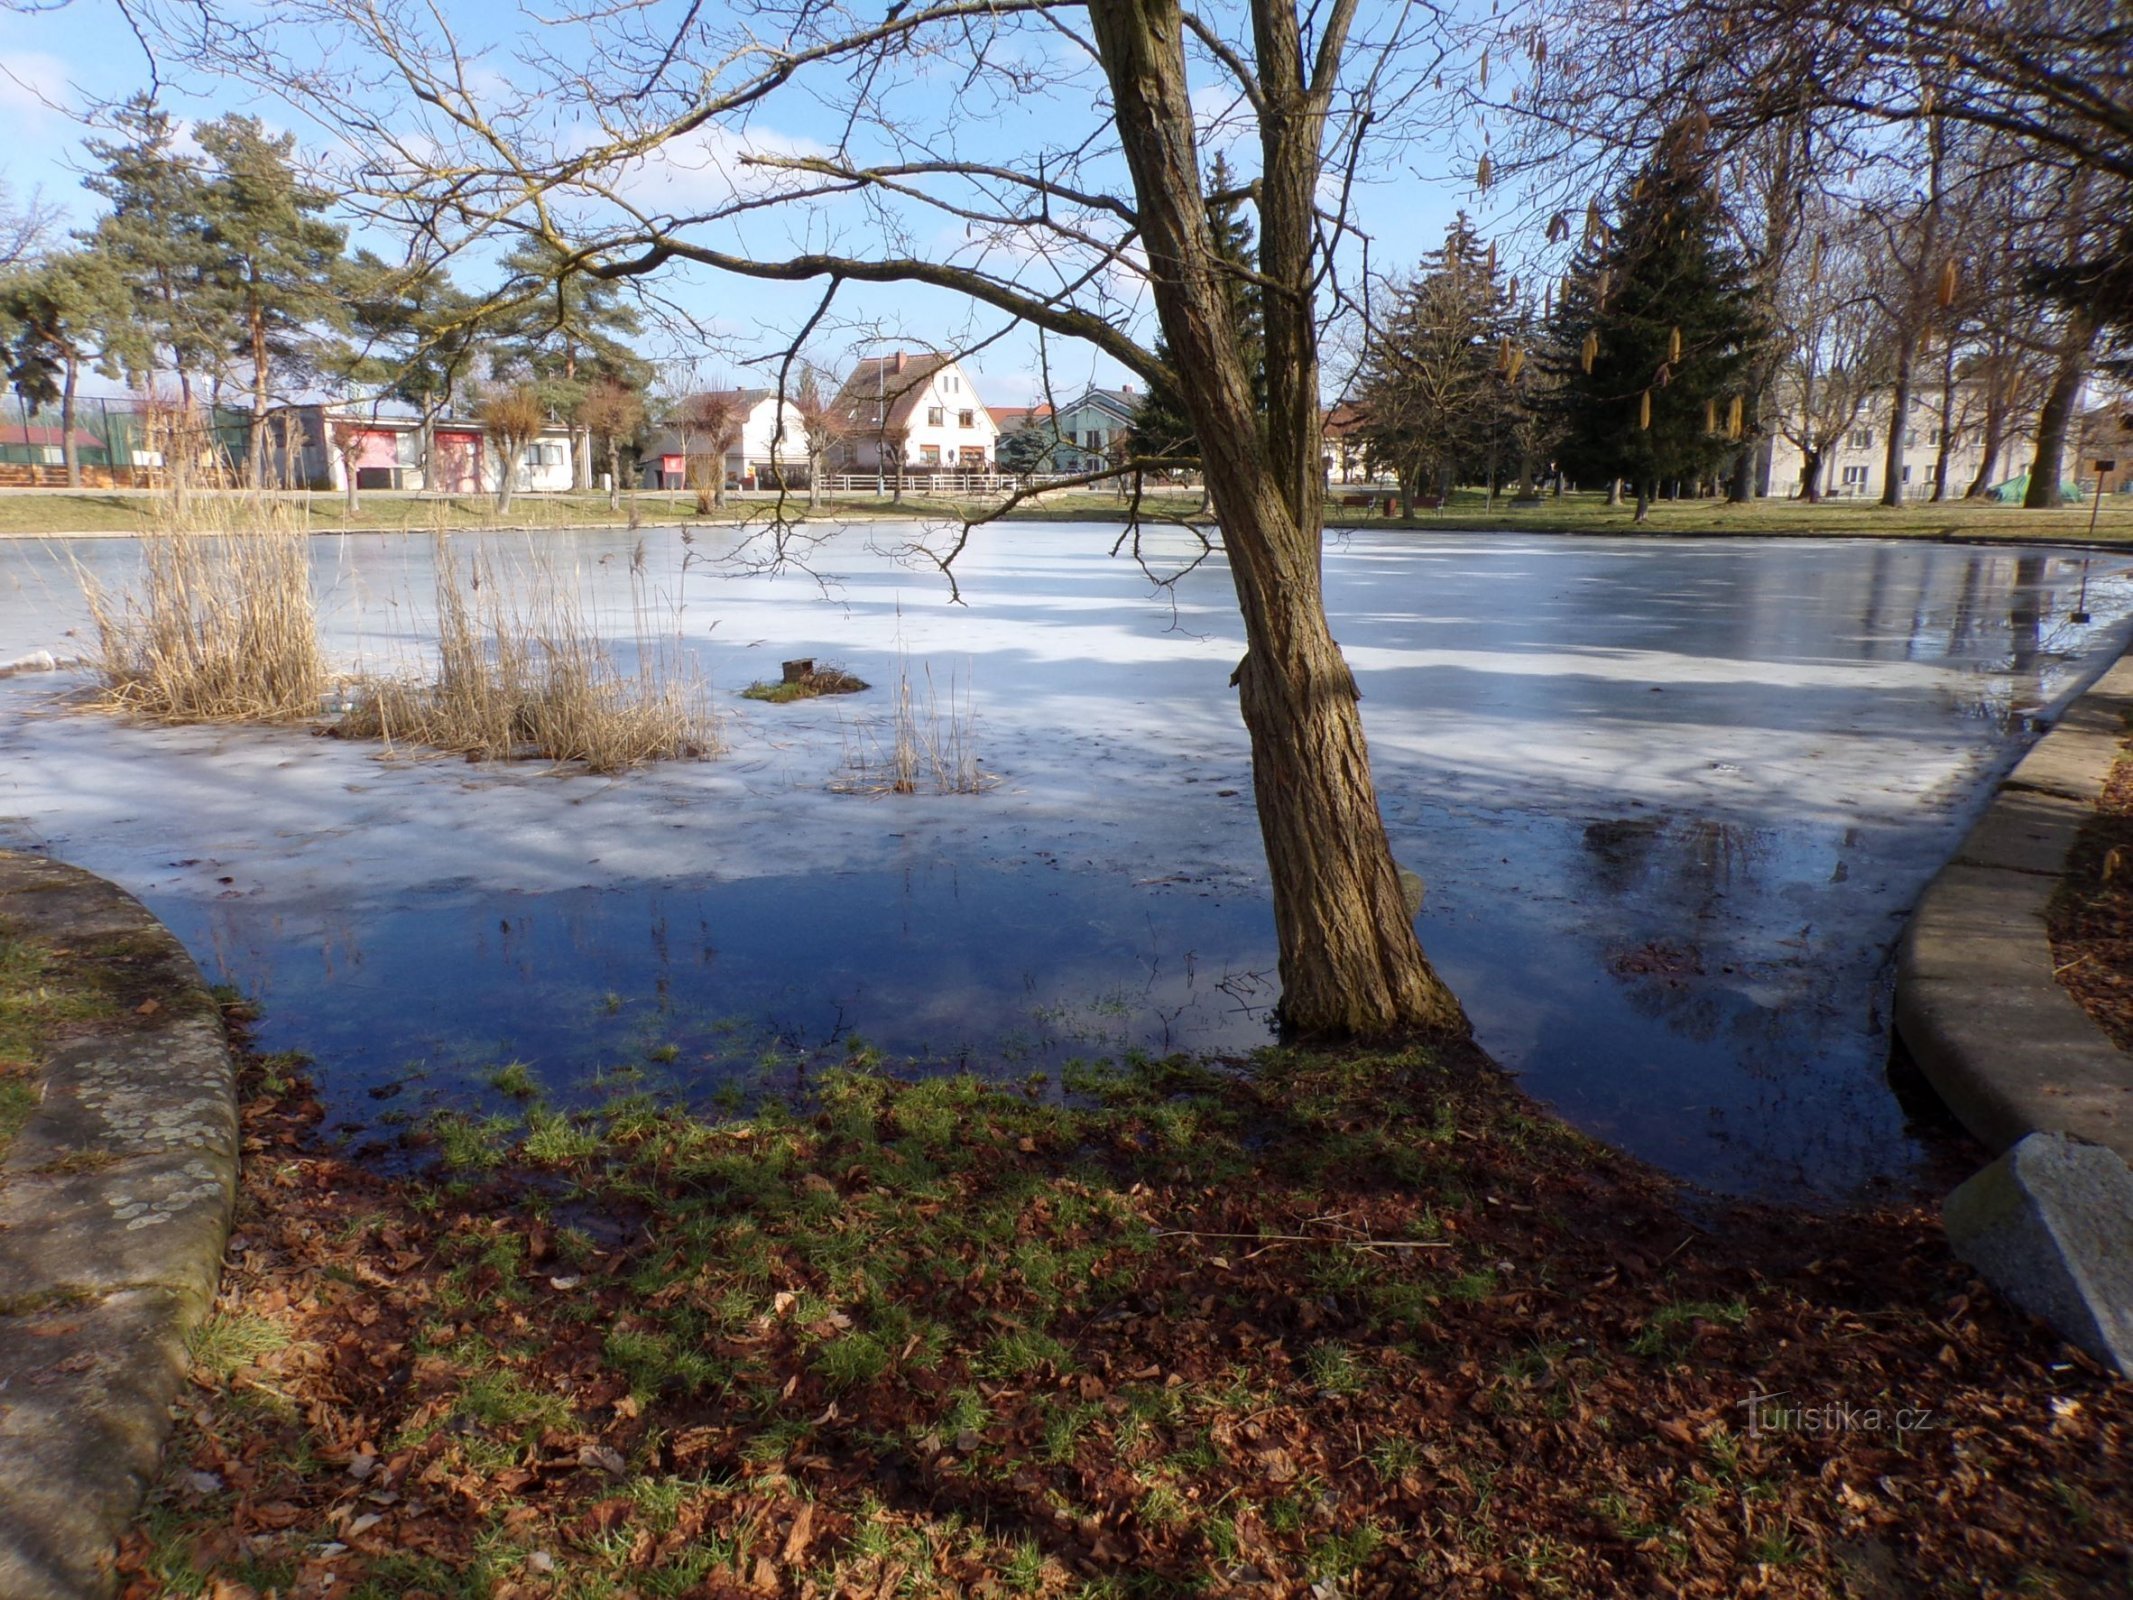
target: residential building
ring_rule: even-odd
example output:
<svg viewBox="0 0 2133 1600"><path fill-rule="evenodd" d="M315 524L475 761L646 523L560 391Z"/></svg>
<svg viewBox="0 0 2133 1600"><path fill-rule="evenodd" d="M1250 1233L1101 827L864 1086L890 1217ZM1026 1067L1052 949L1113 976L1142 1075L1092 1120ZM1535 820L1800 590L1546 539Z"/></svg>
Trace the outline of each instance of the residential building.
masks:
<svg viewBox="0 0 2133 1600"><path fill-rule="evenodd" d="M294 408L295 429L270 436L273 467L285 481L342 490L352 468L358 489L394 489L456 494L490 494L498 488L497 453L479 421L441 416L432 427L432 458L425 474L419 417L309 405ZM572 487L571 432L564 423L548 423L512 465L515 491L566 492ZM329 439L329 427L348 430Z"/></svg>
<svg viewBox="0 0 2133 1600"><path fill-rule="evenodd" d="M2078 418L2074 431L2078 458L2073 462L2069 475L2086 486L2098 483L2104 494L2133 493L2133 394L2089 409Z"/></svg>
<svg viewBox="0 0 2133 1600"><path fill-rule="evenodd" d="M991 411L982 404L966 374L952 357L937 353L898 352L859 361L832 403L843 434L834 457L840 469L853 474L895 470L899 461L905 471L991 471L1000 428Z"/></svg>
<svg viewBox="0 0 2133 1600"><path fill-rule="evenodd" d="M1116 461L1130 437L1134 415L1142 398L1130 384L1114 389L1093 386L1077 399L1059 409L1056 421L1060 443L1055 452L1053 470L1067 474L1101 470Z"/></svg>
<svg viewBox="0 0 2133 1600"><path fill-rule="evenodd" d="M1366 444L1361 432L1364 419L1361 409L1352 402L1342 401L1325 412L1322 421L1322 463L1329 482L1348 483L1370 478Z"/></svg>
<svg viewBox="0 0 2133 1600"><path fill-rule="evenodd" d="M740 411L740 425L724 455L723 468L728 485L741 488L774 487L782 475L786 482L805 482L808 463L805 431L788 395L782 403L774 387L711 391L685 399L675 409L676 416L687 418L693 401L728 400ZM679 422L655 431L646 437L642 457L642 481L645 487L673 489L708 486L712 473L711 441L699 431Z"/></svg>
<svg viewBox="0 0 2133 1600"><path fill-rule="evenodd" d="M1819 486L1824 497L1878 499L1883 495L1893 395L1883 390L1869 397L1849 429L1824 453ZM1906 419L1899 470L1906 500L1930 498L1942 445L1941 397L1937 391L1914 394ZM1968 490L1984 454L1979 398L1959 387L1948 455L1946 491L1949 498L1959 498ZM1778 497L1799 497L1804 456L1800 448L1780 431L1770 442L1766 492ZM2021 476L2028 469L2033 443L2023 418L2017 420L2025 426L2005 437L1994 471L1994 483Z"/></svg>

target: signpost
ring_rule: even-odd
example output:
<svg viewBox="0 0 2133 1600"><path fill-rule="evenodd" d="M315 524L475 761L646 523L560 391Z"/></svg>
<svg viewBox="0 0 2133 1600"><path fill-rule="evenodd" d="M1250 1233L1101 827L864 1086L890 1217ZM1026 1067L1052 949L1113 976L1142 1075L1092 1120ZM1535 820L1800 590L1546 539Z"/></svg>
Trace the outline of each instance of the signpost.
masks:
<svg viewBox="0 0 2133 1600"><path fill-rule="evenodd" d="M2105 480L2108 475L2116 471L2117 463L2115 459L2097 458L2093 463L2096 473L2096 482L2092 497L2092 509L2088 535L2093 539L2105 487Z"/></svg>

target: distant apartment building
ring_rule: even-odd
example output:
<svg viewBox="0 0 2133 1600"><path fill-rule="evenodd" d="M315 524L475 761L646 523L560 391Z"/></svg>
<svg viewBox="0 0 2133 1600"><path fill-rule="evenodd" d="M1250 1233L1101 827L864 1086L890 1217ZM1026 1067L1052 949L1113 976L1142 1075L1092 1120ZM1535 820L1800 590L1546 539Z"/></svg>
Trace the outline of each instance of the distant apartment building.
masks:
<svg viewBox="0 0 2133 1600"><path fill-rule="evenodd" d="M899 462L906 471L988 471L994 460L1000 427L957 362L946 354L897 352L861 360L847 378L831 405L842 437L832 457L840 470L850 473L893 471Z"/></svg>
<svg viewBox="0 0 2133 1600"><path fill-rule="evenodd" d="M1819 478L1824 498L1881 499L1886 484L1888 431L1892 422L1892 394L1884 390L1869 397L1854 421L1824 453ZM1914 394L1904 422L1899 470L1906 500L1930 497L1943 444L1942 404L1938 392ZM1950 499L1962 496L1975 478L1983 456L1983 433L1976 396L1959 391L1948 433L1946 491ZM1801 495L1804 452L1780 430L1771 441L1766 493L1791 498ZM2030 464L2033 442L2024 417L2005 437L1992 475L1994 484L2023 476Z"/></svg>

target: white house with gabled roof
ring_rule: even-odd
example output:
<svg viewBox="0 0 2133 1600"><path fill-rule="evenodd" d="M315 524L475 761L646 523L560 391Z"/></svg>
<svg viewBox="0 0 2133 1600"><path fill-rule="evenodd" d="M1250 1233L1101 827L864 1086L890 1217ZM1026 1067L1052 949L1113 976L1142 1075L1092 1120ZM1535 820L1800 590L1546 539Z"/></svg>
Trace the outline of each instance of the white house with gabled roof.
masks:
<svg viewBox="0 0 2133 1600"><path fill-rule="evenodd" d="M861 360L845 381L832 405L843 435L835 457L842 471L860 473L893 470L899 459L906 471L991 471L999 427L960 365L950 355L899 351Z"/></svg>

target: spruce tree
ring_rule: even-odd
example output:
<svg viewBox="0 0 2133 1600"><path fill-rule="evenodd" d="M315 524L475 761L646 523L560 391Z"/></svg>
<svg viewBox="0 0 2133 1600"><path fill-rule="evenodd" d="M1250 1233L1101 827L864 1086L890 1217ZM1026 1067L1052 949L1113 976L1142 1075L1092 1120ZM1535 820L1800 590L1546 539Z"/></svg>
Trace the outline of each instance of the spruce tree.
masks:
<svg viewBox="0 0 2133 1600"><path fill-rule="evenodd" d="M1513 394L1506 368L1505 341L1513 325L1511 301L1494 258L1463 211L1447 228L1444 242L1411 280L1390 290L1384 311L1367 339L1353 399L1361 415L1360 432L1375 461L1391 465L1410 504L1422 493L1443 494L1457 481L1488 475L1492 482L1511 446Z"/></svg>
<svg viewBox="0 0 2133 1600"><path fill-rule="evenodd" d="M1748 269L1730 239L1722 211L1699 164L1695 142L1685 134L1672 138L1618 198L1616 226L1593 228L1570 269L1551 321L1549 366L1557 380L1562 430L1561 459L1567 471L1588 482L1622 480L1634 487L1640 522L1663 485L1713 475L1735 450L1748 366L1764 335Z"/></svg>

